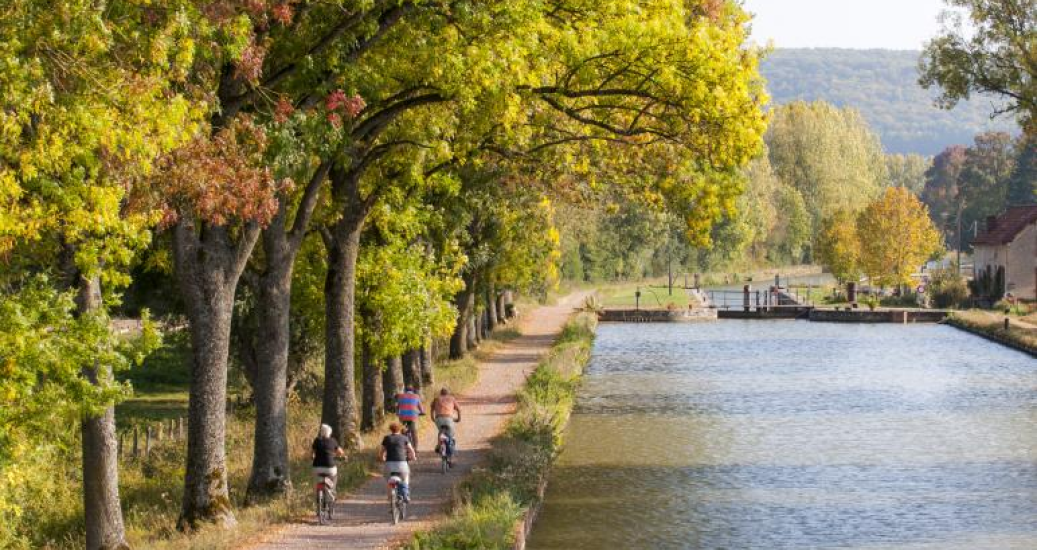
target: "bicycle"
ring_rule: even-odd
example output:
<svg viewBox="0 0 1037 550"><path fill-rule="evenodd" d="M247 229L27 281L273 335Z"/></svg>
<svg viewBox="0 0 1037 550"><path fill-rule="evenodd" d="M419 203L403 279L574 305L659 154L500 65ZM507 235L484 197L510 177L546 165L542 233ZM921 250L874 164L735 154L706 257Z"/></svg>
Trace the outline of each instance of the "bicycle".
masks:
<svg viewBox="0 0 1037 550"><path fill-rule="evenodd" d="M454 440L449 435L449 429L444 426L439 426L439 443L436 448L437 452L441 459L441 471L444 475L452 466L452 460L454 452Z"/></svg>
<svg viewBox="0 0 1037 550"><path fill-rule="evenodd" d="M332 490L332 485L329 480L331 476L322 474L316 485L316 508L317 518L320 525L327 525L332 520L334 501Z"/></svg>
<svg viewBox="0 0 1037 550"><path fill-rule="evenodd" d="M391 472L388 479L390 491L390 497L389 495L391 519L393 525L397 524L404 519L406 519L407 511L407 501L403 489L402 478L400 472Z"/></svg>
<svg viewBox="0 0 1037 550"><path fill-rule="evenodd" d="M406 431L405 434L410 441L413 448L417 451L418 445L418 437L417 428L418 420L409 420L401 422ZM424 417L424 414L420 415Z"/></svg>

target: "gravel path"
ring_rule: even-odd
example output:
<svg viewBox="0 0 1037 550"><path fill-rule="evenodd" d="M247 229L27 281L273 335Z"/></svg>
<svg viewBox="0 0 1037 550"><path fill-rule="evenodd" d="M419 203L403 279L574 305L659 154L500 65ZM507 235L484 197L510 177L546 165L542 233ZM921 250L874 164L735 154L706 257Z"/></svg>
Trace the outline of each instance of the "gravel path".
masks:
<svg viewBox="0 0 1037 550"><path fill-rule="evenodd" d="M384 481L380 477L369 480L354 495L342 496L336 504L333 523L322 527L314 521L289 525L252 546L254 550L335 548L340 549L372 549L391 548L409 539L416 531L426 529L445 517L453 497L453 488L484 459L492 438L501 432L505 421L515 408L514 395L543 354L549 349L575 307L581 304L588 293L578 292L561 299L556 306L543 306L525 315L520 326L521 336L506 344L489 359L481 363L477 382L459 397L462 409L462 422L458 426L458 451L453 469L445 475L439 472L438 458L433 452L435 432L430 422L424 422L419 430L419 455L417 463L412 465L412 499L407 520L396 526L391 525Z"/></svg>

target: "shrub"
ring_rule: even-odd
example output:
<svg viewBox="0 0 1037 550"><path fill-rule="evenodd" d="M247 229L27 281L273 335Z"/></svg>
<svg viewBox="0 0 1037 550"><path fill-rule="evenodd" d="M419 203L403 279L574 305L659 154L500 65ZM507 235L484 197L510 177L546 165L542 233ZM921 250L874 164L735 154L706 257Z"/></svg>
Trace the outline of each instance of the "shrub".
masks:
<svg viewBox="0 0 1037 550"><path fill-rule="evenodd" d="M940 308L957 308L965 304L969 297L969 288L964 278L958 273L956 268L935 270L932 274L930 284L930 291L935 307Z"/></svg>

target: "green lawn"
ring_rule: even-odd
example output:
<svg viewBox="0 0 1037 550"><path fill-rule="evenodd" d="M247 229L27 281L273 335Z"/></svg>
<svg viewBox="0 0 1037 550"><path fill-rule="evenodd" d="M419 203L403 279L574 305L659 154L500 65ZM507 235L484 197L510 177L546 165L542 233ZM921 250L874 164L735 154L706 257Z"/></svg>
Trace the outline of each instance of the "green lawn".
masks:
<svg viewBox="0 0 1037 550"><path fill-rule="evenodd" d="M637 303L636 291L641 290L640 307L644 309L664 309L670 304L683 308L688 305L690 298L684 289L679 286L684 283L675 281L673 295L670 296L664 280L663 282L639 283L631 283L603 288L599 293L603 305L608 308L634 308Z"/></svg>

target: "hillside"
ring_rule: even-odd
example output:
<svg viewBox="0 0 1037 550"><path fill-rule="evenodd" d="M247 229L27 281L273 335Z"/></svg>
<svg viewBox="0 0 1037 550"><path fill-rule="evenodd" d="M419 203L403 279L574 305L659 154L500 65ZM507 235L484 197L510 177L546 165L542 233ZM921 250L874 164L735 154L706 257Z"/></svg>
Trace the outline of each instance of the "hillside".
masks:
<svg viewBox="0 0 1037 550"><path fill-rule="evenodd" d="M796 100L823 100L839 106L849 106L860 110L868 122L879 133L888 152L934 155L951 144L969 144L976 133L995 129L1015 132L1016 125L1004 116L991 122L992 100L988 98L976 98L952 111L945 111L933 106L933 93L923 89L917 84L918 51L819 49L785 49L772 52L763 63L762 72L769 82L770 92L775 103L784 103Z"/></svg>

